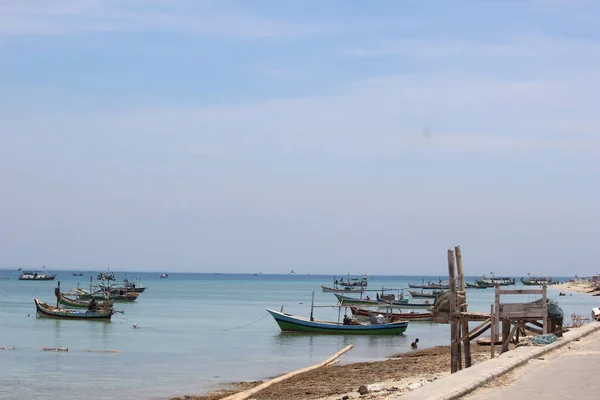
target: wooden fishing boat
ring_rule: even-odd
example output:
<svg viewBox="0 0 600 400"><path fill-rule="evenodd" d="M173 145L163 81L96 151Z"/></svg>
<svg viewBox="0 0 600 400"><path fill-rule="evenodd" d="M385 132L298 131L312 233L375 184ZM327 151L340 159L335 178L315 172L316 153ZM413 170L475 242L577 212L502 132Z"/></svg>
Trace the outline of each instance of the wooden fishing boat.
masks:
<svg viewBox="0 0 600 400"><path fill-rule="evenodd" d="M109 300L118 301L126 301L124 302L135 301L139 297L139 293L122 290L110 290L106 295L104 290L93 292L87 292L82 289L78 288L74 288L73 291L77 294L77 299L82 300L90 300L92 297L96 299L103 299L107 296Z"/></svg>
<svg viewBox="0 0 600 400"><path fill-rule="evenodd" d="M441 283L435 283L429 282L425 283L424 280L421 284L417 284L409 283L409 288L414 289L430 289L445 290L449 289L449 284L440 282Z"/></svg>
<svg viewBox="0 0 600 400"><path fill-rule="evenodd" d="M420 292L412 290L408 290L409 294L414 298L431 298L435 299L438 295L445 293L442 291L434 291L430 293L426 292Z"/></svg>
<svg viewBox="0 0 600 400"><path fill-rule="evenodd" d="M529 277L527 278L521 278L521 282L523 285L534 286L550 285L554 283L553 279L548 277Z"/></svg>
<svg viewBox="0 0 600 400"><path fill-rule="evenodd" d="M82 276L85 274L81 273L72 273L73 276Z"/></svg>
<svg viewBox="0 0 600 400"><path fill-rule="evenodd" d="M382 312L365 309L354 306L349 307L354 316L364 317L369 318L374 314L380 314L392 321L402 320L417 321L433 321L433 317L431 312L394 312L382 311Z"/></svg>
<svg viewBox="0 0 600 400"><path fill-rule="evenodd" d="M364 275L360 278L350 277L349 273L348 275L345 282L343 277L339 280L334 279L334 285L339 286L346 287L344 286L355 287L367 287L368 285L368 279L367 275Z"/></svg>
<svg viewBox="0 0 600 400"><path fill-rule="evenodd" d="M404 333L408 326L408 321L401 321L377 324L363 324L359 323L347 324L337 322L323 321L319 321L292 315L268 309L265 310L271 314L283 332L298 332L313 333L336 334L371 335L396 335Z"/></svg>
<svg viewBox="0 0 600 400"><path fill-rule="evenodd" d="M400 307L408 309L428 309L433 305L426 301L423 303L417 303L411 302L407 299L400 299L392 301L380 300L382 299L376 300L358 299L346 296L336 293L334 293L340 303L350 305L375 306L380 306L391 305Z"/></svg>
<svg viewBox="0 0 600 400"><path fill-rule="evenodd" d="M90 303L91 299L85 300L78 299L74 299L69 297L64 293L59 291L54 293L55 294L59 303L66 306L74 308L88 308ZM104 302L99 302L98 305L99 308L104 308ZM109 300L107 306L112 308L113 302Z"/></svg>
<svg viewBox="0 0 600 400"><path fill-rule="evenodd" d="M486 289L489 287L485 285L480 285L477 283L474 284L470 283L465 283L465 284L467 288L482 289Z"/></svg>
<svg viewBox="0 0 600 400"><path fill-rule="evenodd" d="M329 287L322 285L321 284L322 290L323 292L344 293L361 293L365 290L364 289L363 287L348 287L350 286L340 288L338 287Z"/></svg>
<svg viewBox="0 0 600 400"><path fill-rule="evenodd" d="M36 305L37 315L41 317L64 319L87 320L110 320L113 313L112 308L108 308L94 311L82 311L55 307L43 302L36 298L34 301Z"/></svg>

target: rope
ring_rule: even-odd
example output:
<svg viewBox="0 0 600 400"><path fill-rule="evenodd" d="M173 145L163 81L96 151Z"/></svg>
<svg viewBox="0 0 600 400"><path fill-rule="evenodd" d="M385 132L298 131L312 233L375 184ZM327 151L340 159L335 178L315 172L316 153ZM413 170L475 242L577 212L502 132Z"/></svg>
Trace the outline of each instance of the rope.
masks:
<svg viewBox="0 0 600 400"><path fill-rule="evenodd" d="M240 326L231 328L223 329L222 330L222 331L226 331L243 328L251 325L269 316L269 314L267 314L252 322L245 325Z"/></svg>

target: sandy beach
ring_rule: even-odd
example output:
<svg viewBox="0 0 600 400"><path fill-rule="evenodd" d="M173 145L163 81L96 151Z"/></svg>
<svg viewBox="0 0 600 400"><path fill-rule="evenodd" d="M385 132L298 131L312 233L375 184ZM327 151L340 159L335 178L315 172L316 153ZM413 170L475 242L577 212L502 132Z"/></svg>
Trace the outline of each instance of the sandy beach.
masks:
<svg viewBox="0 0 600 400"><path fill-rule="evenodd" d="M418 350L396 355L384 361L355 363L343 365L337 365L320 368L278 383L252 396L252 399L263 400L278 400L284 398L288 400L320 400L357 399L361 396L358 390L361 385L367 386L369 393L369 399L378 400L383 400L424 385L432 381L449 375L450 351L449 346L440 346L432 348ZM233 383L230 388L220 390L204 395L190 395L172 398L171 400L217 400L238 392L254 387L262 381ZM472 343L472 355L474 364L490 358L489 346L482 346Z"/></svg>
<svg viewBox="0 0 600 400"><path fill-rule="evenodd" d="M573 292L586 293L596 295L600 295L600 282L593 282L589 279L577 279L553 286L553 288L563 291L568 292Z"/></svg>

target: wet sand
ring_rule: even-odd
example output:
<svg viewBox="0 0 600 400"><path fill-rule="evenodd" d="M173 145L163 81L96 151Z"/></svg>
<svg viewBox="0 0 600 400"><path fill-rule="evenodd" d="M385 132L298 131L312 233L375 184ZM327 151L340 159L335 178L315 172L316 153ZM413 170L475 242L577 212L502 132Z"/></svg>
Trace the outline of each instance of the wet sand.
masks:
<svg viewBox="0 0 600 400"><path fill-rule="evenodd" d="M255 394L250 398L260 400L320 400L359 399L358 388L364 384L369 390L369 399L380 400L391 398L449 374L450 370L450 346L439 346L433 348L418 350L396 355L384 361L355 363L343 365L336 365L319 368L275 384ZM263 381L255 382L239 382L231 384L229 388L202 395L189 395L175 398L171 400L217 400L238 392L254 387ZM471 345L473 364L490 359L489 346L481 346L473 342ZM330 355L322 355L325 360Z"/></svg>

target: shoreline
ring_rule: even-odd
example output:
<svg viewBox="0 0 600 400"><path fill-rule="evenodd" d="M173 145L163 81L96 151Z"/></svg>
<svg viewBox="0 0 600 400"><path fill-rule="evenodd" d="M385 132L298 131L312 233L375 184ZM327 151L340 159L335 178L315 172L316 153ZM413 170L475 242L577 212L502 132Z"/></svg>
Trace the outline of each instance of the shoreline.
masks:
<svg viewBox="0 0 600 400"><path fill-rule="evenodd" d="M328 366L304 373L273 385L253 395L251 399L264 400L276 400L284 398L288 400L337 400L347 395L346 399L359 399L358 387L365 385L369 390L369 399L384 400L413 390L450 374L449 368L450 356L450 346L445 345L397 354L382 361L361 362ZM172 400L218 400L261 384L263 381L237 382L225 384L219 389L200 395L188 395L169 398ZM490 347L471 343L473 365L490 359Z"/></svg>
<svg viewBox="0 0 600 400"><path fill-rule="evenodd" d="M572 280L565 283L558 284L556 285L552 285L552 288L555 288L561 291L575 293L583 293L593 295L600 295L600 282L594 282L589 279L580 279L576 280Z"/></svg>

